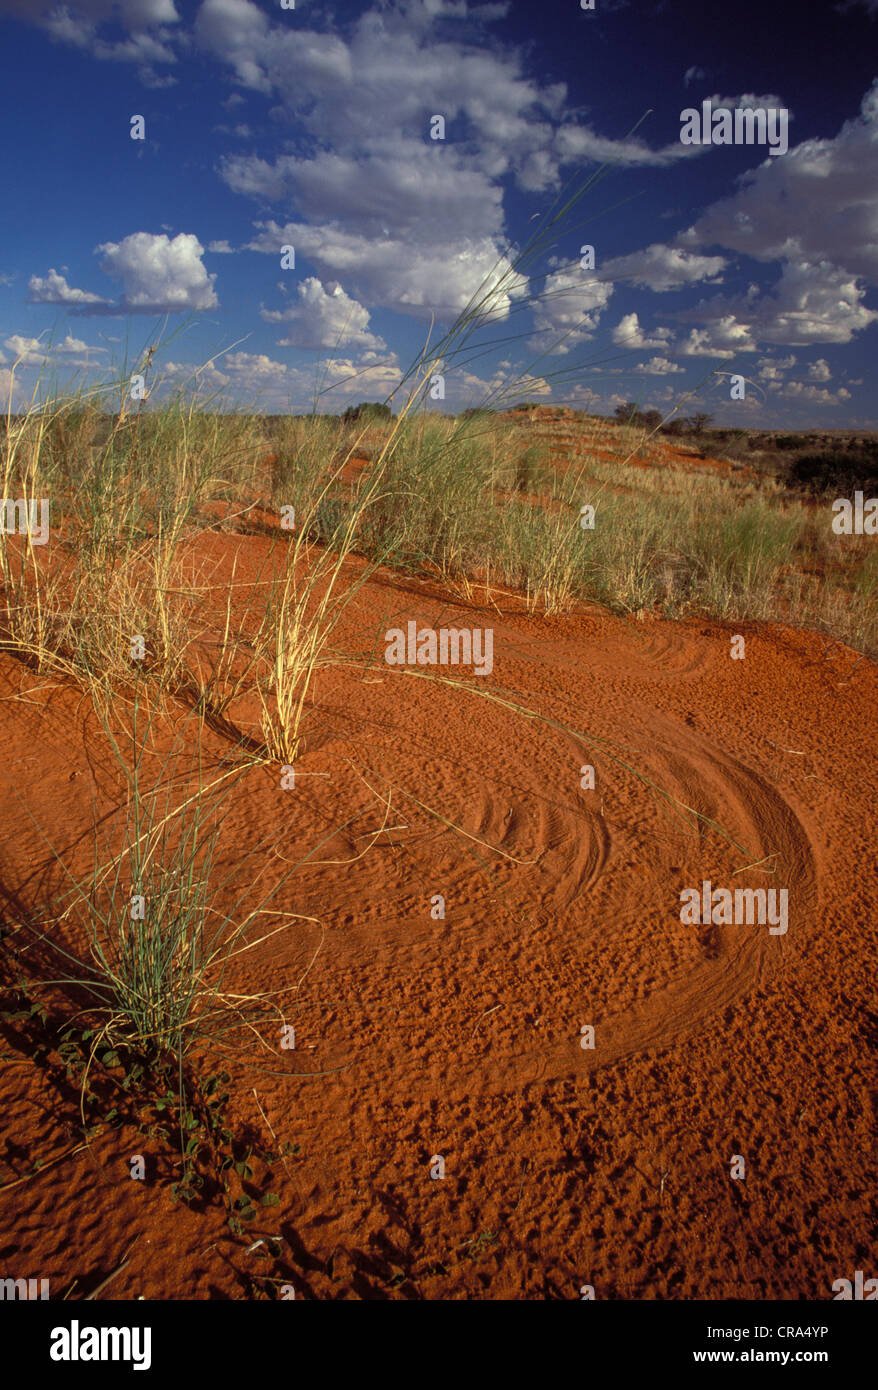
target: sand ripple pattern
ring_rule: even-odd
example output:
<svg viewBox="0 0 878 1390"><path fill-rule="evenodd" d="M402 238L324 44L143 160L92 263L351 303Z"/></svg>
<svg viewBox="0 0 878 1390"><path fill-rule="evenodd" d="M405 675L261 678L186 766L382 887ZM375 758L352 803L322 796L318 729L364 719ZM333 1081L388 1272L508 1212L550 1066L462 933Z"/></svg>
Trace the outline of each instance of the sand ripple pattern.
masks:
<svg viewBox="0 0 878 1390"><path fill-rule="evenodd" d="M788 887L791 921L787 937L770 935L767 927L715 926L716 950L641 1002L596 1020L596 1050L583 1050L572 1026L570 1042L503 1056L492 1050L465 1078L471 1092L498 1092L533 1082L567 1078L618 1062L636 1053L667 1048L693 1034L759 987L769 974L782 971L791 940L806 932L819 911L815 858L808 832L787 796L764 776L710 744L674 718L643 711L644 726L633 737L644 746L637 763L666 791L724 826L755 862L765 858L775 866L775 875L721 881L732 886ZM596 890L614 849L628 850L638 827L610 826L601 815L576 809L573 805L538 794L519 801L507 823L506 843L513 839L516 825L527 823L541 851L541 906L556 915ZM497 834L500 800L486 792L477 814L480 834ZM669 887L669 904L676 902L684 881ZM570 740L571 757L581 760L581 747ZM580 1017L589 1018L588 998L582 998Z"/></svg>

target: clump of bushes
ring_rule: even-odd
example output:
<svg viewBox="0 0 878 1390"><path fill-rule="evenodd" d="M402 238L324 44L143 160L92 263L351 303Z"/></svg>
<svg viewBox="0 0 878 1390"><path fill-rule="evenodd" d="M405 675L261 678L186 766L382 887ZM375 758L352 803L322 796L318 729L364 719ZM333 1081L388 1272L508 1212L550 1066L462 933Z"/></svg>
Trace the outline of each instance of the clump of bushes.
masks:
<svg viewBox="0 0 878 1390"><path fill-rule="evenodd" d="M391 407L385 403L375 402L363 402L345 409L342 417L343 421L347 423L360 421L364 422L384 422L393 419Z"/></svg>
<svg viewBox="0 0 878 1390"><path fill-rule="evenodd" d="M857 450L830 450L802 455L793 461L788 469L787 478L790 485L815 493L835 492L846 494L854 490L878 491L878 442L871 441Z"/></svg>

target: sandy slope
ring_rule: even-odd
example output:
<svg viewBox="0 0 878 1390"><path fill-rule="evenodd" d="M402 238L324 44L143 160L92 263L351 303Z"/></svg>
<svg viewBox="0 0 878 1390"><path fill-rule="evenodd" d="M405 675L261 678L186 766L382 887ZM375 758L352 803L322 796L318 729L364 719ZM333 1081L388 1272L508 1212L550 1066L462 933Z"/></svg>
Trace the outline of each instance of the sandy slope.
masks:
<svg viewBox="0 0 878 1390"><path fill-rule="evenodd" d="M876 668L835 643L781 628L620 621L595 612L541 620L450 601L421 584L384 575L366 587L349 616L344 642L361 650L394 622L494 628L494 674L471 681L556 722L532 720L504 704L387 668L329 673L315 689L311 733L293 793L279 789L276 769L253 769L229 803L220 866L234 869L243 846L274 837L267 879L307 853L282 902L320 922L298 924L246 957L239 983L251 989L301 985L286 1018L296 1026L296 1050L267 1057L253 1040L230 1060L237 1122L266 1133L252 1090L276 1134L301 1146L272 1182L282 1199L242 1241L232 1238L218 1209L190 1213L170 1200L168 1162L152 1155L147 1184L128 1179L128 1159L145 1141L124 1129L0 1194L0 1249L7 1272L97 1283L138 1235L128 1267L112 1282L113 1297L242 1297L255 1274L286 1277L303 1297L575 1297L586 1282L602 1297L831 1297L831 1282L873 1261L873 1196L876 892L874 851ZM110 817L118 796L83 701L7 662L3 665L2 878L8 901L24 905L44 898L51 857L24 808L80 870L90 862L94 806ZM71 1105L4 1030L2 1181L69 1148ZM705 879L730 887L788 887L789 932L774 937L765 926L683 926L679 893ZM212 562L235 547L257 567L262 538L203 537ZM284 1257L272 1271L245 1247L268 1230L284 1236ZM681 803L722 826L724 835L674 810ZM746 635L746 659L730 660L731 633ZM596 791L581 790L581 765L597 768ZM732 1155L746 1158L746 1179L730 1180ZM446 897L444 921L429 915L434 893ZM385 817L380 800L393 788L385 829L362 854ZM430 1179L432 1156L444 1156L446 1178ZM594 1051L579 1046L585 1024L595 1026Z"/></svg>

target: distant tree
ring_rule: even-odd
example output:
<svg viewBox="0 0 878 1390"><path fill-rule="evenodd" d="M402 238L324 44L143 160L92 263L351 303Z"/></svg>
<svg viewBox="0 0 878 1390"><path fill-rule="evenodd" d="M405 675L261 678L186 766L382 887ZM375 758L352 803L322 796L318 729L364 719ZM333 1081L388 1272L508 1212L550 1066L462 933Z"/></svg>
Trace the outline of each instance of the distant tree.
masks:
<svg viewBox="0 0 878 1390"><path fill-rule="evenodd" d="M638 423L648 430L653 431L657 430L662 422L662 415L660 411L653 409L640 414Z"/></svg>
<svg viewBox="0 0 878 1390"><path fill-rule="evenodd" d="M680 435L684 432L686 425L685 419L680 418L676 418L668 421L663 427L663 433L669 436L676 437Z"/></svg>
<svg viewBox="0 0 878 1390"><path fill-rule="evenodd" d="M617 421L621 424L634 424L638 423L639 415L639 409L636 402L627 402L617 406L614 414Z"/></svg>
<svg viewBox="0 0 878 1390"><path fill-rule="evenodd" d="M691 427L696 435L701 435L706 428L711 424L713 419L712 415L703 413L696 413L691 418Z"/></svg>
<svg viewBox="0 0 878 1390"><path fill-rule="evenodd" d="M362 402L354 406L348 407L344 412L342 418L345 422L353 422L364 418L379 421L384 421L392 419L392 410L388 404L377 402Z"/></svg>

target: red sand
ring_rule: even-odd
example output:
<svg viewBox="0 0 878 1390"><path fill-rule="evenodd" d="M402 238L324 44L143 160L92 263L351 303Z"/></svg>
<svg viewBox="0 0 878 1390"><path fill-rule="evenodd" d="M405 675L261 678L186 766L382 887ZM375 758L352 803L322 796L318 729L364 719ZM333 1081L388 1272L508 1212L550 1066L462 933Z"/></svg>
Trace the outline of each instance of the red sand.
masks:
<svg viewBox="0 0 878 1390"><path fill-rule="evenodd" d="M37 1157L50 1167L0 1192L5 1272L41 1273L58 1289L92 1287L132 1254L106 1294L121 1299L252 1297L257 1275L292 1283L299 1298L575 1298L585 1282L602 1298L830 1298L832 1281L868 1264L873 1193L876 892L874 839L876 667L822 637L749 624L629 622L595 613L543 619L445 601L426 585L384 572L365 587L346 616L340 646L363 651L381 634L372 670L339 669L318 678L294 792L279 789L277 768L251 769L230 800L218 870L236 869L243 847L280 837L269 880L310 849L319 863L297 870L277 904L323 923L296 923L245 958L236 984L251 990L301 986L285 1018L296 1026L296 1051L267 1055L252 1038L227 1059L236 1125L300 1146L269 1182L281 1201L235 1238L217 1201L196 1212L171 1199L174 1166L166 1151L130 1128L98 1135L89 1148L67 1157L79 1112L0 1019L1 1186L29 1172ZM0 665L4 721L2 874L10 911L39 902L51 841L77 873L91 866L94 806L109 814L118 801L101 741L80 695L5 658ZM383 665L383 632L413 617L423 626L494 627L494 674L455 673L583 733L584 741L498 704ZM789 933L774 937L765 926L684 927L679 892L708 878L716 886L789 888ZM197 552L219 586L238 554L237 582L258 575L268 540L204 533ZM740 850L709 829L696 830L628 768L725 828ZM247 1247L271 1232L285 1242L276 1262ZM387 828L358 859L384 818L376 795L395 787ZM147 1156L147 1182L129 1179L129 1158ZM580 789L581 765L597 767L597 791ZM730 660L731 633L746 635L746 659ZM434 893L446 897L445 920L429 915ZM730 1179L733 1154L745 1157L745 1180ZM579 1045L586 1024L597 1030L593 1052ZM208 731L205 744L219 756L228 745ZM435 1155L445 1158L445 1179L429 1176Z"/></svg>

